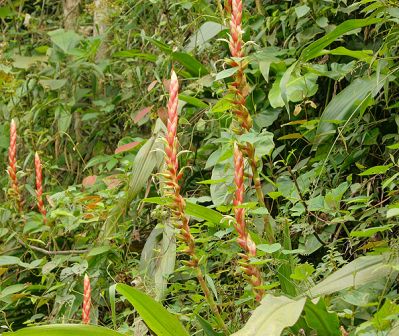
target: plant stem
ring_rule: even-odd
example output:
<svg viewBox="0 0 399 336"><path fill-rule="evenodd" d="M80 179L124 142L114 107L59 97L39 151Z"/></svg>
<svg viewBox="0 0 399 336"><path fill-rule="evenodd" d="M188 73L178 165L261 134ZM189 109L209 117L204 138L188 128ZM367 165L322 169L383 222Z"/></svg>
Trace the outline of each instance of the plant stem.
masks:
<svg viewBox="0 0 399 336"><path fill-rule="evenodd" d="M258 14L263 15L262 5L260 0L255 0L255 2Z"/></svg>
<svg viewBox="0 0 399 336"><path fill-rule="evenodd" d="M251 167L253 181L259 205L266 208L266 205L263 191L262 189L260 176L257 167L257 161L255 156L255 152L254 148L252 144L247 143L247 147L246 147L249 163ZM263 216L264 226L264 232L269 243L271 244L275 242L275 238L272 226L271 225L269 213Z"/></svg>
<svg viewBox="0 0 399 336"><path fill-rule="evenodd" d="M216 0L217 4L217 7L220 15L222 19L223 23L225 23L224 11L223 8L221 0Z"/></svg>

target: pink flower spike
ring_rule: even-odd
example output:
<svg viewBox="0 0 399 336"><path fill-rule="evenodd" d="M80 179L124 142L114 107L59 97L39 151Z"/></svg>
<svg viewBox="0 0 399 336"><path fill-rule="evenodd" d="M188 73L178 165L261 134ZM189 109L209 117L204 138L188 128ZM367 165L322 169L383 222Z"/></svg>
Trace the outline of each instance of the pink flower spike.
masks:
<svg viewBox="0 0 399 336"><path fill-rule="evenodd" d="M85 325L90 323L90 319L91 299L91 288L89 276L86 274L84 278L84 292L83 297L82 316L82 321Z"/></svg>
<svg viewBox="0 0 399 336"><path fill-rule="evenodd" d="M42 167L41 163L40 158L37 152L35 154L35 162L36 182L36 189L37 205L39 210L43 217L45 224L47 220L46 215L46 210L44 204L42 194L43 196L43 190L42 171Z"/></svg>

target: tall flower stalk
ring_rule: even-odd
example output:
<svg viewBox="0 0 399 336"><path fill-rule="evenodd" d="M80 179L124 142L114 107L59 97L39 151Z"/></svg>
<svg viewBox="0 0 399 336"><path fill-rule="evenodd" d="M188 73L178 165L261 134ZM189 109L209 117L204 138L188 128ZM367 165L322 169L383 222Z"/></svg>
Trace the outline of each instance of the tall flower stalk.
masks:
<svg viewBox="0 0 399 336"><path fill-rule="evenodd" d="M40 158L37 152L35 154L35 163L36 183L36 193L37 205L40 212L42 214L44 223L46 223L47 222L46 211L43 200L43 190L42 171L42 167L41 163Z"/></svg>
<svg viewBox="0 0 399 336"><path fill-rule="evenodd" d="M89 324L90 322L91 299L91 288L89 276L86 274L84 278L84 292L83 296L82 315L82 322L85 324Z"/></svg>
<svg viewBox="0 0 399 336"><path fill-rule="evenodd" d="M258 287L262 286L262 279L260 271L257 266L250 264L249 259L256 256L256 245L247 231L245 217L245 209L241 207L244 201L244 193L245 189L244 184L244 163L243 156L237 145L234 146L234 179L236 187L235 195L233 205L234 203L235 223L235 228L238 234L237 242L244 251L241 255L242 259L241 265L243 270L246 275L248 280L252 286L255 294L256 300L259 301L264 297L264 290Z"/></svg>
<svg viewBox="0 0 399 336"><path fill-rule="evenodd" d="M17 141L17 130L15 121L12 119L10 127L10 139L8 155L9 164L8 171L7 169L9 175L13 192L16 199L17 207L20 212L22 212L22 199L21 194L19 188L17 177L17 155L16 157L17 147L16 145Z"/></svg>
<svg viewBox="0 0 399 336"><path fill-rule="evenodd" d="M170 84L170 95L168 105L168 115L166 141L165 156L166 170L163 175L165 178L166 190L165 194L171 197L173 201L170 207L172 212L174 225L179 231L177 236L178 240L186 246L183 252L189 256L189 260L185 263L194 270L205 297L215 317L220 328L226 331L228 330L221 316L217 305L213 298L212 294L207 285L202 271L199 264L199 259L196 254L195 245L195 241L190 231L189 223L189 219L185 212L186 204L184 199L181 195L179 181L183 175L179 170L177 154L178 101L179 84L176 74L172 69Z"/></svg>
<svg viewBox="0 0 399 336"><path fill-rule="evenodd" d="M232 111L240 127L234 130L238 134L242 134L250 131L253 125L252 119L246 106L246 101L249 91L249 86L246 79L245 70L247 66L247 62L243 59L245 53L243 48L244 44L242 36L242 19L243 5L242 0L228 0L231 7L230 34L229 47L232 58L229 62L230 65L238 68L233 82L229 88L234 97ZM248 158L251 168L253 181L258 201L260 206L266 207L265 198L261 186L261 181L258 169L258 161L255 154L255 149L252 144L247 143L242 148ZM263 216L264 224L264 230L267 240L271 243L275 242L274 233L270 221L269 215Z"/></svg>

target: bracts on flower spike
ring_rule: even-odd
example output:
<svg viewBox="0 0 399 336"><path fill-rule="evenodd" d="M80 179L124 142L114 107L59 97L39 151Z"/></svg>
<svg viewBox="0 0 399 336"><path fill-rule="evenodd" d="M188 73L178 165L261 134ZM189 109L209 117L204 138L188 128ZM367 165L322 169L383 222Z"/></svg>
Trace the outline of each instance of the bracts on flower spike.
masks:
<svg viewBox="0 0 399 336"><path fill-rule="evenodd" d="M182 174L179 170L177 151L177 138L178 116L178 100L179 86L176 72L172 71L170 83L170 95L168 105L168 115L165 154L166 171L162 174L165 178L166 190L165 195L170 197L173 201L170 207L172 212L174 224L179 231L177 237L186 247L184 251L189 257L189 261L185 262L187 266L192 267L195 272L205 297L214 314L220 328L227 332L227 328L221 318L219 310L207 285L203 274L199 264L199 259L196 254L194 237L190 234L189 219L185 212L186 206L185 200L180 193L181 188L179 184Z"/></svg>
<svg viewBox="0 0 399 336"><path fill-rule="evenodd" d="M256 256L256 245L252 239L246 227L245 214L245 209L241 207L244 201L244 194L245 190L244 183L244 164L243 155L236 144L234 147L234 180L236 187L235 195L233 205L234 203L234 211L236 220L235 223L235 228L238 234L237 242L244 251L241 255L242 259L241 264L242 268L253 288L257 301L260 301L264 295L264 289L259 288L262 284L261 274L257 266L250 264L249 259Z"/></svg>
<svg viewBox="0 0 399 336"><path fill-rule="evenodd" d="M16 199L17 207L20 212L22 212L22 199L19 188L17 177L17 162L16 155L17 149L16 145L17 141L17 130L15 121L12 119L10 127L10 138L9 149L8 154L9 166L7 170L9 175L13 192Z"/></svg>
<svg viewBox="0 0 399 336"><path fill-rule="evenodd" d="M244 43L242 36L242 22L243 4L242 0L229 0L231 7L230 36L229 45L232 58L229 63L232 67L238 67L233 83L229 87L230 91L233 95L233 104L232 111L235 118L238 123L238 127L234 130L238 134L242 134L250 131L253 125L252 119L246 106L246 99L250 90L249 86L246 79L245 70L247 66L247 62L242 58L245 56ZM265 198L261 186L261 181L258 170L258 161L255 155L255 147L251 144L247 143L242 148L248 158L251 168L254 185L260 207L266 207ZM263 216L264 224L264 229L266 237L271 244L275 241L273 230L270 222L269 215Z"/></svg>
<svg viewBox="0 0 399 336"><path fill-rule="evenodd" d="M46 223L47 220L46 215L46 211L43 200L43 188L42 167L40 159L40 158L37 152L35 154L35 162L36 182L36 191L37 205L40 212L42 214L44 223Z"/></svg>
<svg viewBox="0 0 399 336"><path fill-rule="evenodd" d="M82 315L82 322L85 324L89 324L90 322L91 299L91 288L89 276L86 274L84 278L84 292L83 296Z"/></svg>

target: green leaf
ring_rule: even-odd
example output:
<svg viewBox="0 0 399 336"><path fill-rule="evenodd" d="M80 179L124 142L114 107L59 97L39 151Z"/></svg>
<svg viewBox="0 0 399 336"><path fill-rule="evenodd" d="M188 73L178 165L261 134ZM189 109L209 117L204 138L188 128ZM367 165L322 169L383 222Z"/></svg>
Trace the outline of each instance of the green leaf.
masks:
<svg viewBox="0 0 399 336"><path fill-rule="evenodd" d="M333 97L323 112L316 133L316 139L315 137L316 146L322 142L333 133L335 133L335 126L331 121L345 122L357 113L359 113L371 103L370 98L374 97L380 90L383 87L385 78L383 80L377 81L377 76L372 76L370 77L365 77L356 79L338 94Z"/></svg>
<svg viewBox="0 0 399 336"><path fill-rule="evenodd" d="M187 214L207 221L215 225L217 225L222 221L223 217L220 213L212 209L196 204L186 201L186 212ZM167 197L153 197L151 198L147 198L143 199L143 202L151 203L161 205L172 205L172 199Z"/></svg>
<svg viewBox="0 0 399 336"><path fill-rule="evenodd" d="M398 264L399 260L398 259L390 260L390 254L385 254L383 255L371 255L359 257L332 274L318 284L307 291L304 294L314 297L331 294L351 287L358 287L368 283L388 276L392 274L392 269L388 266L391 264Z"/></svg>
<svg viewBox="0 0 399 336"><path fill-rule="evenodd" d="M158 119L155 129L155 134L141 147L134 160L132 172L125 195L119 199L118 203L113 207L104 224L98 241L101 244L112 236L115 231L119 219L123 214L136 196L144 187L156 166L162 161L163 155L159 150L162 146L162 143L158 139L162 133L159 128L164 128L163 123Z"/></svg>
<svg viewBox="0 0 399 336"><path fill-rule="evenodd" d="M15 55L13 58L13 67L21 69L27 69L32 65L38 62L42 62L47 61L48 57L46 56L25 56Z"/></svg>
<svg viewBox="0 0 399 336"><path fill-rule="evenodd" d="M65 79L60 79L46 80L42 79L44 80L39 80L39 82L43 87L43 88L51 90L57 90L63 87L67 82L67 80Z"/></svg>
<svg viewBox="0 0 399 336"><path fill-rule="evenodd" d="M309 327L317 331L317 335L341 336L339 328L340 325L338 317L336 313L328 313L327 309L323 299L319 299L316 305L309 300L307 301L304 309L305 313L305 319Z"/></svg>
<svg viewBox="0 0 399 336"><path fill-rule="evenodd" d="M158 301L164 298L169 280L169 276L173 273L175 267L176 253L176 245L175 230L171 222L171 218L167 218L161 225L157 225L152 231L147 239L141 254L139 268L146 276L144 278L145 281L150 280L150 284L155 290L156 297L154 298Z"/></svg>
<svg viewBox="0 0 399 336"><path fill-rule="evenodd" d="M393 164L388 164L390 165L385 165L375 166L370 168L363 172L357 175L362 176L375 175L384 174L389 170L392 165Z"/></svg>
<svg viewBox="0 0 399 336"><path fill-rule="evenodd" d="M209 322L202 318L201 316L197 315L196 317L198 321L203 329L205 335L208 336L222 336L225 334L215 332Z"/></svg>
<svg viewBox="0 0 399 336"><path fill-rule="evenodd" d="M304 16L310 11L310 7L306 5L302 5L302 6L295 7L295 12L298 18L300 18Z"/></svg>
<svg viewBox="0 0 399 336"><path fill-rule="evenodd" d="M4 299L5 298L10 295L17 293L25 289L28 286L25 284L15 284L4 288L0 293L0 300Z"/></svg>
<svg viewBox="0 0 399 336"><path fill-rule="evenodd" d="M172 54L172 58L177 61L186 68L187 71L192 75L196 77L201 77L209 73L207 68L205 66L192 56L190 54L182 52L173 52Z"/></svg>
<svg viewBox="0 0 399 336"><path fill-rule="evenodd" d="M302 281L306 280L314 273L315 269L312 264L305 263L304 264L300 264L296 265L294 269L294 273L291 274L290 277L291 278L295 280Z"/></svg>
<svg viewBox="0 0 399 336"><path fill-rule="evenodd" d="M99 247L95 247L89 251L88 256L94 256L106 253L110 251L112 249L108 246L97 246Z"/></svg>
<svg viewBox="0 0 399 336"><path fill-rule="evenodd" d="M232 102L233 96L234 95L227 94L222 98L218 100L212 108L212 112L217 113L221 113L226 111L232 108L233 104Z"/></svg>
<svg viewBox="0 0 399 336"><path fill-rule="evenodd" d="M107 328L98 326L91 325L75 324L58 324L53 325L43 326L38 326L26 328L21 329L15 332L9 333L5 333L5 335L10 336L70 336L83 336L81 335L90 336L121 336L122 334Z"/></svg>
<svg viewBox="0 0 399 336"><path fill-rule="evenodd" d="M77 45L81 40L81 36L80 36L76 33L73 31L64 31L64 29L57 29L59 30L52 31L48 33L53 44L60 48L64 53L69 53L72 49L76 47Z"/></svg>
<svg viewBox="0 0 399 336"><path fill-rule="evenodd" d="M334 42L340 37L345 34L356 29L382 22L384 20L380 19L368 18L370 19L358 19L348 20L339 25L332 31L321 38L310 44L310 45L303 49L300 58L301 61L306 62L314 58L327 46Z"/></svg>
<svg viewBox="0 0 399 336"><path fill-rule="evenodd" d="M231 76L237 72L239 68L237 67L232 67L234 68L230 68L223 70L216 74L215 79L216 81L227 78L231 77Z"/></svg>
<svg viewBox="0 0 399 336"><path fill-rule="evenodd" d="M381 331L390 328L392 321L396 321L398 314L399 316L399 306L390 300L387 297L383 305L374 315L370 322L374 325L376 329ZM396 317L395 319L393 318Z"/></svg>
<svg viewBox="0 0 399 336"><path fill-rule="evenodd" d="M140 50L122 50L124 51L119 51L112 54L112 57L119 58L137 58L142 59L153 62L156 62L158 56L146 53L141 53Z"/></svg>
<svg viewBox="0 0 399 336"><path fill-rule="evenodd" d="M307 97L313 96L318 90L318 86L316 82L318 77L315 73L308 73L303 76L292 74L286 73L290 75L287 83L283 85L282 83L285 79L278 77L276 79L272 86L271 90L269 92L268 97L270 104L273 108L282 107L285 105L285 102L298 102L303 100ZM284 93L282 90L283 87Z"/></svg>
<svg viewBox="0 0 399 336"><path fill-rule="evenodd" d="M188 104L201 108L208 108L208 104L205 103L199 99L195 97L187 96L188 95L179 94L178 96L179 100L181 100L188 103Z"/></svg>
<svg viewBox="0 0 399 336"><path fill-rule="evenodd" d="M300 316L306 301L306 298L302 298L298 300L293 300L283 296L277 297L267 294L263 299L259 307L255 309L248 321L242 329L232 335L233 336L280 336L284 328L294 325Z"/></svg>
<svg viewBox="0 0 399 336"><path fill-rule="evenodd" d="M389 218L399 216L399 207L396 207L388 209L387 214L387 218Z"/></svg>
<svg viewBox="0 0 399 336"><path fill-rule="evenodd" d="M371 237L375 235L375 234L379 232L383 232L391 229L393 226L391 223L390 225L386 225L378 227L367 228L360 231L352 231L350 234L351 237Z"/></svg>
<svg viewBox="0 0 399 336"><path fill-rule="evenodd" d="M190 52L196 47L200 47L202 46L208 41L219 34L219 33L227 28L219 23L211 21L206 21L208 22L203 23L199 29L191 36L186 46L185 45L185 50L186 50Z"/></svg>
<svg viewBox="0 0 399 336"><path fill-rule="evenodd" d="M281 244L277 243L273 243L275 244L260 244L256 246L257 249L264 252L268 253L272 253L276 252L282 248Z"/></svg>
<svg viewBox="0 0 399 336"><path fill-rule="evenodd" d="M149 328L158 336L188 336L188 333L176 317L166 310L161 304L157 302L149 296L134 288L124 284L117 284L116 290L128 300L132 304Z"/></svg>

